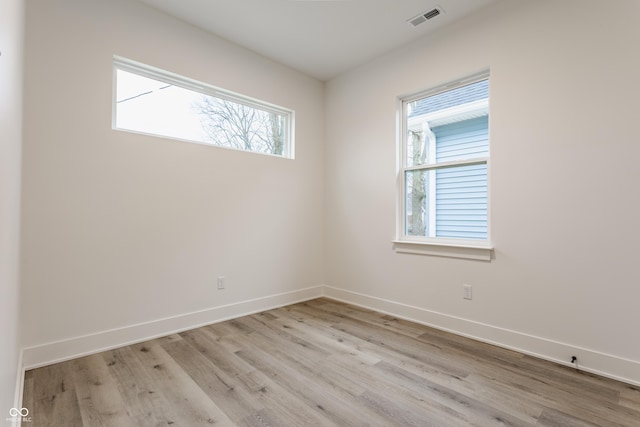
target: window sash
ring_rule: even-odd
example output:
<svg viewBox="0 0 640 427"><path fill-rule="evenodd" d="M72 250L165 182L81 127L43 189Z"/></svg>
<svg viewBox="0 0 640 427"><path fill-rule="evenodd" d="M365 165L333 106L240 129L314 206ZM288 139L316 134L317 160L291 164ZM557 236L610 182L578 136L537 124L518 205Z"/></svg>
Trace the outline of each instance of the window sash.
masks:
<svg viewBox="0 0 640 427"><path fill-rule="evenodd" d="M414 239L457 239L481 242L488 241L488 161L473 161L471 162L451 162L445 165L434 165L404 169L402 177L403 195L402 218L403 236ZM484 170L480 174L474 166L484 166ZM453 173L443 175L439 172L449 171ZM416 191L419 199L414 198ZM414 180L421 179L419 184ZM423 200L419 200L421 193Z"/></svg>
<svg viewBox="0 0 640 427"><path fill-rule="evenodd" d="M489 79L490 76L489 71L484 71L472 75L468 77L459 79L434 87L415 93L407 94L399 97L404 104L408 104L424 98L436 95L464 86L479 82L480 81Z"/></svg>
<svg viewBox="0 0 640 427"><path fill-rule="evenodd" d="M455 167L460 166L468 166L480 164L489 164L489 157L481 157L467 160L468 159L437 163L427 163L419 165L401 168L401 172L425 170L447 168Z"/></svg>

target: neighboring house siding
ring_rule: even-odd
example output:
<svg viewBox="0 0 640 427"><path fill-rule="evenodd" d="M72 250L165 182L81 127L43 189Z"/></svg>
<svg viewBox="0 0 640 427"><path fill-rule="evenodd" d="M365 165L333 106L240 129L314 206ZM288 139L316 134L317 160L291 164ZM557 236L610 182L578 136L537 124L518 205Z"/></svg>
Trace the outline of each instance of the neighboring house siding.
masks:
<svg viewBox="0 0 640 427"><path fill-rule="evenodd" d="M485 157L489 155L488 127L488 115L476 118L462 121L446 125L435 127L432 130L436 137L436 160L438 163L471 158L476 157Z"/></svg>
<svg viewBox="0 0 640 427"><path fill-rule="evenodd" d="M424 98L416 102L414 109L409 117L414 117L453 107L488 98L489 80L484 80L478 82L438 94Z"/></svg>
<svg viewBox="0 0 640 427"><path fill-rule="evenodd" d="M451 237L475 239L487 239L487 165L478 165L440 169L436 171L436 237ZM436 155L438 162L443 162L457 160L465 158L488 156L488 116L476 118L432 128L436 138Z"/></svg>

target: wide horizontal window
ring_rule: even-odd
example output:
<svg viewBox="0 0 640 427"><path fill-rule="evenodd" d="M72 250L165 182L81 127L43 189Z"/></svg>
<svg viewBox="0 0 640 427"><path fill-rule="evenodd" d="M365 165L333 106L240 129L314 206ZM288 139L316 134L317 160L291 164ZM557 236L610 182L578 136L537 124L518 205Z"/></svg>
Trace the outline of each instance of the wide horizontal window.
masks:
<svg viewBox="0 0 640 427"><path fill-rule="evenodd" d="M293 158L293 111L227 91L155 68L116 57L114 61L115 75L115 86L113 127L117 129L253 152Z"/></svg>
<svg viewBox="0 0 640 427"><path fill-rule="evenodd" d="M410 242L485 247L489 245L489 205L488 182L489 147L489 90L488 74L483 74L417 94L402 98L400 104L402 118L399 145L400 166L398 184L399 204L398 235L397 242Z"/></svg>

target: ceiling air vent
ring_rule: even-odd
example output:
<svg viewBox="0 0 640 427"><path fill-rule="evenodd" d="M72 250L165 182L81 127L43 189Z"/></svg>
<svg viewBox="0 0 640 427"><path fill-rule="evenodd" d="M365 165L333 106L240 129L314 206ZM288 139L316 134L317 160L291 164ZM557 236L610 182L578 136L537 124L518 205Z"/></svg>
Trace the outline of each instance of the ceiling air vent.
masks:
<svg viewBox="0 0 640 427"><path fill-rule="evenodd" d="M439 6L437 6L432 9L426 12L420 14L406 21L415 27L443 13L445 11Z"/></svg>

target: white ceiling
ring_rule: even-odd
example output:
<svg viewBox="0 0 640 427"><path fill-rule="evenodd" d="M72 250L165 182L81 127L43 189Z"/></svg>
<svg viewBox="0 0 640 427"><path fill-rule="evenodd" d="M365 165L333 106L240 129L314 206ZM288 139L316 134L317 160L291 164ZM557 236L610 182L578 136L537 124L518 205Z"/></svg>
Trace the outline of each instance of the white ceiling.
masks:
<svg viewBox="0 0 640 427"><path fill-rule="evenodd" d="M491 0L140 0L145 3L208 31L321 80L326 80L368 61L382 54L436 30L495 1ZM406 21L439 5L444 10L443 14L416 27Z"/></svg>

